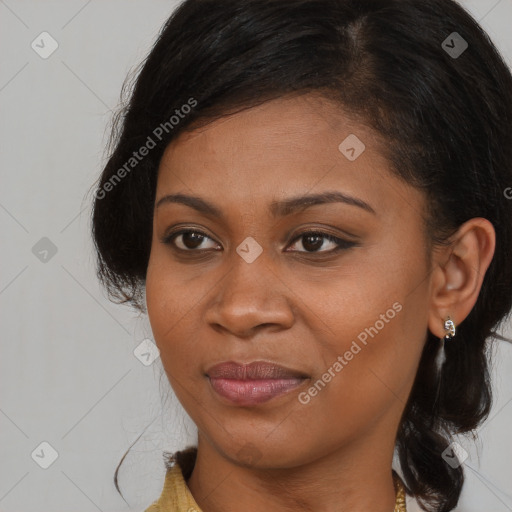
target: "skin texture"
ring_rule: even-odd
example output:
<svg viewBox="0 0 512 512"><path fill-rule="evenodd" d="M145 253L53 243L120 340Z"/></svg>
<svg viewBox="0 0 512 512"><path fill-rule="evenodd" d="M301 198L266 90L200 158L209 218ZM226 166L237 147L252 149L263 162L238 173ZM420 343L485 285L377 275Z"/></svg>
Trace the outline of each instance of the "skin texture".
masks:
<svg viewBox="0 0 512 512"><path fill-rule="evenodd" d="M219 207L223 218L206 215L184 204L165 202L155 208L153 239L146 283L148 315L165 370L176 395L198 428L198 459L188 484L203 512L312 510L319 511L392 511L395 502L391 465L396 431L415 376L428 328L438 337L444 336L443 321L449 314L457 325L465 319L474 305L494 250L494 229L486 219L471 219L458 230L450 246L432 249L429 262L422 217L425 207L424 195L392 174L375 133L345 115L338 105L311 94L281 98L216 121L179 137L168 146L160 165L155 205L166 195L179 193L201 197ZM213 391L205 371L214 364L230 360L243 363L264 359L308 374L302 386L258 406L242 407L224 401ZM376 214L357 206L340 203L316 205L283 217L273 217L268 210L270 203L300 195L336 190L367 202ZM402 307L361 348L307 404L298 400L342 356L365 329L371 327L397 303ZM161 241L177 224L208 236L192 244L179 235L173 242L184 253ZM358 244L332 253L337 244L323 237L314 248L300 232L318 230ZM365 143L365 151L352 162L337 147L352 133ZM249 264L235 250L250 235L264 251Z"/></svg>

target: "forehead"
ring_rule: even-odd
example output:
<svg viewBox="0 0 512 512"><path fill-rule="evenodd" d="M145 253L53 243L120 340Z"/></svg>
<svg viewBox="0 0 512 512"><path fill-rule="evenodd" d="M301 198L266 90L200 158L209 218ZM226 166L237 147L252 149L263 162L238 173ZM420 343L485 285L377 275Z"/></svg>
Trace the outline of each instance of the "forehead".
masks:
<svg viewBox="0 0 512 512"><path fill-rule="evenodd" d="M383 212L410 205L409 194L418 206L422 194L395 176L381 151L383 141L369 128L347 116L338 104L317 96L305 95L298 97L280 98L217 120L192 132L184 132L168 146L162 158L159 173L157 196L179 191L187 191L203 197L214 198L226 205L257 204L267 205L272 199L336 189L359 198L373 206L375 210Z"/></svg>

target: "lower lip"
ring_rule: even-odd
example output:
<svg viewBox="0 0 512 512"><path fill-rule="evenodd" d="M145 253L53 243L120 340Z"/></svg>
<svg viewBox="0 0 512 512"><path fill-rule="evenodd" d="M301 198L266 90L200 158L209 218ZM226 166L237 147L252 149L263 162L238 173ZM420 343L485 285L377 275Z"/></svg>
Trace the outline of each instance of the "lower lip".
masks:
<svg viewBox="0 0 512 512"><path fill-rule="evenodd" d="M219 378L209 378L210 382L214 390L221 396L238 405L253 405L263 403L268 401L275 397L282 395L298 387L306 380L302 378L282 379L246 380L242 380Z"/></svg>

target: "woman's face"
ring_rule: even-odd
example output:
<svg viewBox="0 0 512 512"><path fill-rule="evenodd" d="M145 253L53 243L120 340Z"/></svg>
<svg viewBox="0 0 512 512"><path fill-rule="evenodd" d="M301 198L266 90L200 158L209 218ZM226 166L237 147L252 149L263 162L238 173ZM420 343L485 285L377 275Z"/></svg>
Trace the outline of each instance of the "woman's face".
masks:
<svg viewBox="0 0 512 512"><path fill-rule="evenodd" d="M161 359L173 389L205 440L227 459L268 467L292 467L363 442L367 452L393 446L395 433L415 375L426 335L429 309L429 271L422 217L425 207L423 194L395 177L380 152L377 139L368 128L349 120L337 106L308 94L299 98L282 98L217 121L201 129L180 136L168 146L161 162L156 193L153 239L146 284L148 314ZM273 367L253 365L246 374L242 365L257 361L287 368L282 374Z"/></svg>

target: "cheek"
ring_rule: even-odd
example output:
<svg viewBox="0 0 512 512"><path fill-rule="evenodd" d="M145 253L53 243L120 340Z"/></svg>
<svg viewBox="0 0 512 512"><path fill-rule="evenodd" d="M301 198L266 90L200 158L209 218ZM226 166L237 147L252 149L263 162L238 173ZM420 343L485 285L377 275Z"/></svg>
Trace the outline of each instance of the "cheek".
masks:
<svg viewBox="0 0 512 512"><path fill-rule="evenodd" d="M312 309L311 318L316 318L317 329L322 332L323 343L315 345L316 359L323 363L316 368L321 371L315 375L316 379L330 379L323 403L334 402L351 406L355 410L375 407L399 396L405 401L416 370L425 339L428 314L428 283L425 264L420 258L407 257L402 253L397 252L391 257L375 258L373 262L359 260L356 271L347 273L337 280L331 280L322 293L308 291L308 304Z"/></svg>
<svg viewBox="0 0 512 512"><path fill-rule="evenodd" d="M162 334L162 329L169 331L178 320L186 315L191 308L201 300L200 290L190 287L185 279L183 270L171 260L165 249L155 244L151 252L146 275L146 299L150 324L155 327L155 334Z"/></svg>
<svg viewBox="0 0 512 512"><path fill-rule="evenodd" d="M318 372L312 377L310 385L299 398L301 405L297 415L308 423L309 434L327 445L341 439L348 439L382 420L393 428L406 402L415 376L425 336L425 326L417 319L421 298L419 293L415 304L410 304L411 297L398 296L400 300L391 303L385 298L367 303L359 308L347 306L339 316L336 325L334 317L330 320L332 332L326 344L315 354ZM343 320L343 314L347 314L348 321ZM328 423L323 420L330 417Z"/></svg>
<svg viewBox="0 0 512 512"><path fill-rule="evenodd" d="M177 396L180 392L180 384L196 380L200 380L200 374L197 367L198 355L203 353L204 349L201 345L204 337L200 333L200 326L201 316L199 310L205 298L205 291L208 287L204 280L196 279L194 285L184 278L184 274L176 264L172 264L165 253L158 248L152 251L146 276L146 302L148 315L155 342L160 351L161 361L170 381L175 389Z"/></svg>
<svg viewBox="0 0 512 512"><path fill-rule="evenodd" d="M160 352L160 360L169 382L180 403L198 426L202 427L203 423L197 401L204 387L203 378L197 367L198 356L202 351L200 344L200 337L196 335L198 330L197 319L197 313L193 309L201 299L201 294L192 292L190 287L183 284L183 275L178 271L173 271L168 264L163 264L154 257L149 262L146 278L146 299L148 315L155 342Z"/></svg>
<svg viewBox="0 0 512 512"><path fill-rule="evenodd" d="M180 281L179 273L172 270L166 263L164 258L160 256L157 250L152 252L148 265L146 280L146 302L148 315L155 341L162 354L164 360L165 351L168 341L175 337L187 322L186 311L191 309L187 302L190 295Z"/></svg>
<svg viewBox="0 0 512 512"><path fill-rule="evenodd" d="M167 281L167 276L164 271L163 266L155 255L153 250L149 260L146 277L146 302L148 315L152 329L158 345L160 332L163 328L168 316L174 309L169 307L169 301L172 301L174 294L168 293L169 287Z"/></svg>

